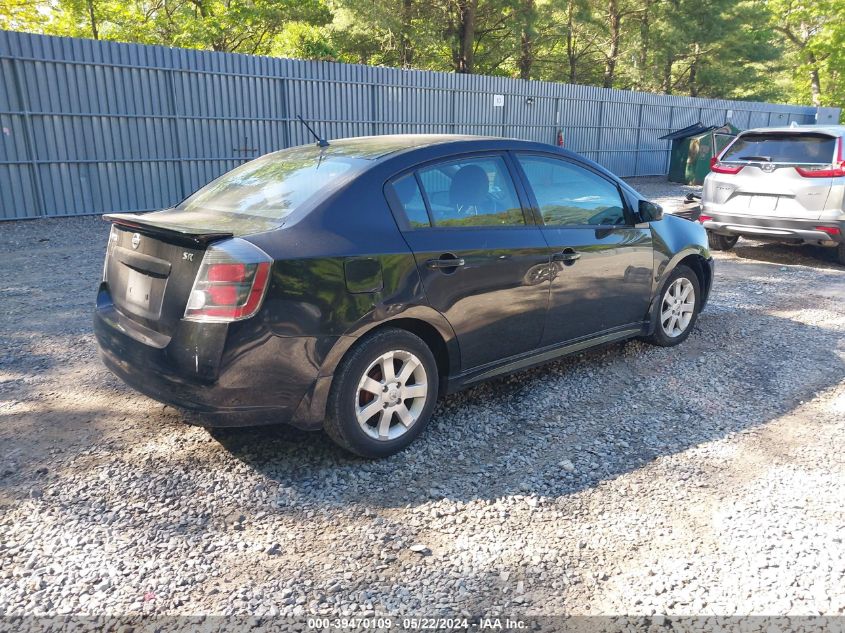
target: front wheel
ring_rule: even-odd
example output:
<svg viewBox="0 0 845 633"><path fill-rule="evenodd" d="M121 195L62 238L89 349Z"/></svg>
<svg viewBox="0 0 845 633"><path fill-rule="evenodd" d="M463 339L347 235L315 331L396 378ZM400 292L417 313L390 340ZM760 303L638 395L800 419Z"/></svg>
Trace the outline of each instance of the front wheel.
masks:
<svg viewBox="0 0 845 633"><path fill-rule="evenodd" d="M665 347L678 345L688 337L697 319L700 308L700 287L698 278L694 271L686 266L680 264L669 276L661 290L653 319L654 333L647 339L653 344Z"/></svg>
<svg viewBox="0 0 845 633"><path fill-rule="evenodd" d="M722 251L730 251L735 245L740 237L737 236L723 235L707 230L709 247L713 250Z"/></svg>
<svg viewBox="0 0 845 633"><path fill-rule="evenodd" d="M438 395L439 378L435 359L429 347L417 336L404 330L388 328L362 338L338 367L328 403L324 429L338 445L362 457L373 458L387 457L404 449L420 434L428 423Z"/></svg>

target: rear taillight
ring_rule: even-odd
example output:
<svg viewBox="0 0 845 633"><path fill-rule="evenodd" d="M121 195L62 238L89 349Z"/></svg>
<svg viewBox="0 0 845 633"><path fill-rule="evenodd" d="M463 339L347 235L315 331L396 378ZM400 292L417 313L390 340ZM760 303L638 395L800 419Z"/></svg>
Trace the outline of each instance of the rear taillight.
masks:
<svg viewBox="0 0 845 633"><path fill-rule="evenodd" d="M701 223L712 220L713 218L710 216L704 215L700 215L698 219Z"/></svg>
<svg viewBox="0 0 845 633"><path fill-rule="evenodd" d="M795 168L799 175L806 178L836 178L845 176L845 162L841 162L839 164L802 167L797 167Z"/></svg>
<svg viewBox="0 0 845 633"><path fill-rule="evenodd" d="M841 229L837 227L821 226L815 226L815 230L823 232L831 236L837 236L841 235Z"/></svg>
<svg viewBox="0 0 845 633"><path fill-rule="evenodd" d="M103 269L102 279L103 283L108 281L108 266L111 255L118 240L118 235L114 224L112 224L110 229Z"/></svg>
<svg viewBox="0 0 845 633"><path fill-rule="evenodd" d="M723 174L737 174L743 169L744 165L730 165L719 161L717 157L711 157L710 168L712 172Z"/></svg>
<svg viewBox="0 0 845 633"><path fill-rule="evenodd" d="M205 322L227 322L241 320L251 317L258 311L269 284L272 259L256 246L237 237L211 246L206 251L192 289L184 315L185 320Z"/></svg>
<svg viewBox="0 0 845 633"><path fill-rule="evenodd" d="M843 157L843 138L838 138L837 143L836 158L835 162L829 165L819 165L800 167L795 167L798 174L806 178L832 178L845 177L845 157Z"/></svg>

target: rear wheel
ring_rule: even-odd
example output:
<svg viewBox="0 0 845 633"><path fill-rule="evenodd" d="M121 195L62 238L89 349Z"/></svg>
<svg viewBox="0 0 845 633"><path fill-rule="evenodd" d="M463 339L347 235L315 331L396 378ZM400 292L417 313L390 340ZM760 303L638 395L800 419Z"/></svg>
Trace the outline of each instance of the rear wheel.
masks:
<svg viewBox="0 0 845 633"><path fill-rule="evenodd" d="M439 379L435 359L430 349L418 336L404 330L388 327L362 339L344 360L336 372L328 404L324 428L331 438L340 446L360 456L371 458L387 457L404 449L419 435L428 423L437 398Z"/></svg>
<svg viewBox="0 0 845 633"><path fill-rule="evenodd" d="M837 259L840 264L845 265L845 242L838 244L837 249Z"/></svg>
<svg viewBox="0 0 845 633"><path fill-rule="evenodd" d="M655 307L654 324L654 331L648 340L653 344L666 347L674 346L684 341L689 335L697 319L700 308L700 287L698 278L694 271L686 266L680 264L670 275L664 284Z"/></svg>
<svg viewBox="0 0 845 633"><path fill-rule="evenodd" d="M724 251L730 250L734 247L738 240L738 236L728 236L715 233L711 231L707 231L709 247L713 250Z"/></svg>

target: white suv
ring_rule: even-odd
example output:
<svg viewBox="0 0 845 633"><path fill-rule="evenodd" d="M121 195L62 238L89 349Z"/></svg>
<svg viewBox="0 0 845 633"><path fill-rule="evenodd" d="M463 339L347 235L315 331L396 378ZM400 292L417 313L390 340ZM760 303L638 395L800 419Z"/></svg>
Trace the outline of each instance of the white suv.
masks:
<svg viewBox="0 0 845 633"><path fill-rule="evenodd" d="M801 242L836 247L839 262L845 264L845 142L845 126L794 126L779 128L760 128L741 133L711 164L711 170L704 182L700 220L708 232L711 249L730 250L741 236L761 240Z"/></svg>

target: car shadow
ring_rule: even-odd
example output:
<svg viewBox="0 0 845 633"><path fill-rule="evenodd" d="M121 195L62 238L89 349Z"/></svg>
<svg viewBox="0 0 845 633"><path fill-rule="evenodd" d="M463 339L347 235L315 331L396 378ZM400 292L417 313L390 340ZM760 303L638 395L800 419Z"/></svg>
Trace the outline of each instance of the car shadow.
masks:
<svg viewBox="0 0 845 633"><path fill-rule="evenodd" d="M845 266L837 262L836 248L807 244L793 244L781 242L759 242L741 238L731 252L740 259L783 265L803 265L821 269L845 270Z"/></svg>
<svg viewBox="0 0 845 633"><path fill-rule="evenodd" d="M400 507L443 498L461 502L515 495L554 497L572 494L638 468L661 456L676 453L765 423L786 414L811 395L839 382L845 372L845 365L835 351L842 335L833 329L812 326L749 307L752 319L729 318L705 312L689 340L675 348L657 348L638 341L613 345L490 382L441 400L428 430L404 452L381 461L360 460L337 448L323 433L309 433L285 427L213 431L213 436L231 455L280 485L286 496L312 504ZM795 376L790 361L797 353L808 359L808 369ZM730 354L713 351L730 340Z"/></svg>

